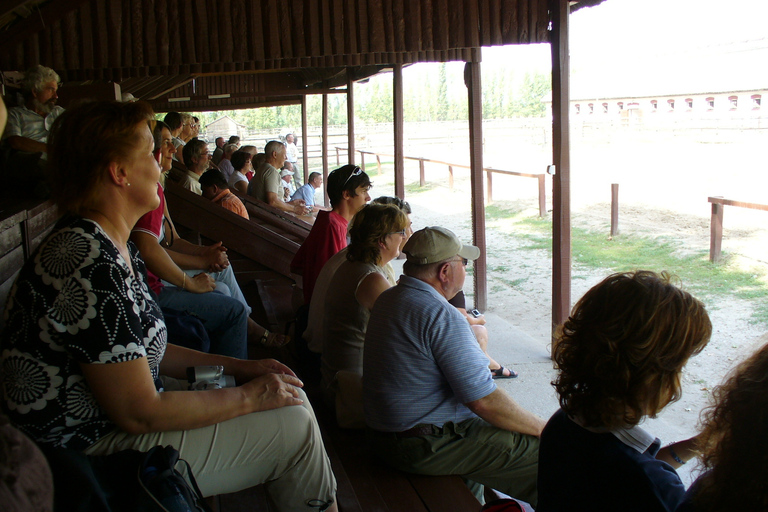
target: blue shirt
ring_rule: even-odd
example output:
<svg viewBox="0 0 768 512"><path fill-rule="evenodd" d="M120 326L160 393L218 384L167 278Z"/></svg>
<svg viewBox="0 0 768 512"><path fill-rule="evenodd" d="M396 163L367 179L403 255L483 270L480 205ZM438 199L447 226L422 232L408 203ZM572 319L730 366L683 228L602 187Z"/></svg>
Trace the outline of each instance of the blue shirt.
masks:
<svg viewBox="0 0 768 512"><path fill-rule="evenodd" d="M668 464L655 458L660 446L660 441L638 427L607 432L597 432L584 428L568 417L562 409L552 416L542 433L539 454L538 492L539 496L537 512L574 510L638 512L661 511L674 511L684 496L685 488L675 470Z"/></svg>
<svg viewBox="0 0 768 512"><path fill-rule="evenodd" d="M376 430L386 432L400 432L422 423L440 426L448 422L457 423L477 416L463 404L484 398L497 388L488 369L488 361L479 346L466 319L430 285L414 278L401 276L399 284L381 294L375 303L368 324L363 362L363 381L366 425Z"/></svg>
<svg viewBox="0 0 768 512"><path fill-rule="evenodd" d="M315 202L315 188L311 184L307 183L297 189L291 197L291 200L302 199L304 200L307 206L314 206Z"/></svg>

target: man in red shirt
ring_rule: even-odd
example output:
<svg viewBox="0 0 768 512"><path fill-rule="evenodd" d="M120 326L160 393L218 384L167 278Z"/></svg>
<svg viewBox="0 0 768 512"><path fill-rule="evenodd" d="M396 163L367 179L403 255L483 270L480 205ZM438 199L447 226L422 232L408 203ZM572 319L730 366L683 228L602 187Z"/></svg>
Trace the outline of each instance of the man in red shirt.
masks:
<svg viewBox="0 0 768 512"><path fill-rule="evenodd" d="M368 191L372 186L369 177L361 168L353 165L347 165L330 172L327 181L327 190L332 210L318 212L317 218L308 236L291 263L291 271L302 276L304 303L309 304L317 277L327 260L342 249L347 246L347 225L354 216L370 199Z"/></svg>

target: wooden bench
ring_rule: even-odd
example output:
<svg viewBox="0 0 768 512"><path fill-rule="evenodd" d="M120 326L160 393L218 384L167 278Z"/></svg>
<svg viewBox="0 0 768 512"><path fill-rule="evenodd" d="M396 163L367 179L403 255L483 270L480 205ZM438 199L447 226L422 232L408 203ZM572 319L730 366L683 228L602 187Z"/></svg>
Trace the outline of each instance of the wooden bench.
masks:
<svg viewBox="0 0 768 512"><path fill-rule="evenodd" d="M59 217L58 210L51 201L15 201L4 199L2 209L0 213L0 317L1 319L9 292L21 268L26 260L39 245L43 239L52 229ZM0 330L3 327L0 318Z"/></svg>
<svg viewBox="0 0 768 512"><path fill-rule="evenodd" d="M481 506L459 476L428 476L405 473L388 467L369 450L363 431L340 429L336 424L333 415L322 402L319 393L308 390L320 427L325 447L337 481L337 501L340 512L478 512ZM254 503L258 503L257 510L270 510L263 488L259 486L227 495L218 496L215 507L221 512L243 512L254 509Z"/></svg>
<svg viewBox="0 0 768 512"><path fill-rule="evenodd" d="M295 283L290 270L290 263L308 231L299 231L294 224L281 221L277 216L268 221L248 220L224 208L173 183L167 183L165 194L174 224L190 238L203 237L213 241L222 241L233 264L237 279L248 299L257 298L259 303L249 302L254 311L254 319L268 329L284 333L287 325L295 319L291 299ZM256 287L256 293L247 293L249 287Z"/></svg>

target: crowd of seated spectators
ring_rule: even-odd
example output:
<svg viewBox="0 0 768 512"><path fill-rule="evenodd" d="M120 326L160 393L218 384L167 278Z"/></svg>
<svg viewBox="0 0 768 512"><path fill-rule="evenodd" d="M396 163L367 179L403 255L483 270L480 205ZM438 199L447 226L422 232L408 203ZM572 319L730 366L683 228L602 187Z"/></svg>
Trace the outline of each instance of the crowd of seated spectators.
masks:
<svg viewBox="0 0 768 512"><path fill-rule="evenodd" d="M682 368L709 343L712 327L705 307L665 273L638 271L611 275L581 297L552 343L560 408L547 422L526 410L494 383L494 378L515 376L487 354L487 330L454 301L463 288L467 264L481 252L437 225L412 232L409 206L399 198L380 198L369 205L371 181L363 169L349 164L331 172L326 183L331 210L314 209L318 218L291 264L303 291L304 332L325 400L342 427L367 428L374 452L395 469L431 475L458 474L481 501L486 485L542 510L768 510L768 449L760 436L765 432L768 389L768 344L738 366L713 395L713 405L703 413L700 435L665 446L638 425L680 397ZM223 494L263 483L276 510L336 510L334 478L312 407L295 372L274 359L248 360L248 342L278 347L289 340L254 323L221 241L205 247L179 238L165 200L163 183L180 154L180 185L248 219L248 212L230 187L293 214L304 215L323 179L317 172L292 195L284 196L280 170L290 164L283 142L269 141L263 153L234 141L216 140L218 162L212 162L207 143L199 138L200 119L172 111L159 123L146 102L89 102L66 111L55 105L58 78L38 68L30 72L27 113L12 112L14 127L3 136L14 151L41 149L24 145L24 114L47 130L42 155L50 175L52 195L63 216L21 270L8 300L0 347L3 396L0 429L0 471L11 461L7 446L22 446L31 439L40 446L73 449L92 456L172 444L189 463L204 495ZM207 353L176 345L164 317L179 310L200 318L212 341ZM198 391L186 390L187 367L222 365L237 387ZM702 473L687 491L675 469L700 456ZM0 478L0 499L11 481L29 485L30 479ZM403 277L396 275L390 262L404 253ZM45 483L51 477L43 469L36 478ZM5 105L0 101L0 126L5 120ZM40 462L32 444L28 460Z"/></svg>

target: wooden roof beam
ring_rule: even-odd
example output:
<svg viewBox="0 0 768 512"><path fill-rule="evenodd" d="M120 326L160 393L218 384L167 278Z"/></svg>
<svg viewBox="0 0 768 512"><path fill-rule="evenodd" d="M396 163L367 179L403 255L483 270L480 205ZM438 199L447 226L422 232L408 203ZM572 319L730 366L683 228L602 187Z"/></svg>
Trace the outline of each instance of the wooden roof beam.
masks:
<svg viewBox="0 0 768 512"><path fill-rule="evenodd" d="M59 20L79 7L88 0L71 0L63 1L59 0L44 4L44 8L37 8L37 15L32 15L23 20L11 25L9 29L0 34L0 51L10 51L9 46L15 46L27 39L29 37L42 31L47 27L51 27L54 21ZM14 3L19 3L14 0L7 0L6 3L10 6ZM7 6L0 4L4 8Z"/></svg>
<svg viewBox="0 0 768 512"><path fill-rule="evenodd" d="M26 18L31 13L31 9L29 7L25 7L25 4L31 3L31 0L0 0L0 18L3 18L14 13L14 12L21 17ZM21 10L22 7L25 12L24 14L18 12L17 10Z"/></svg>

